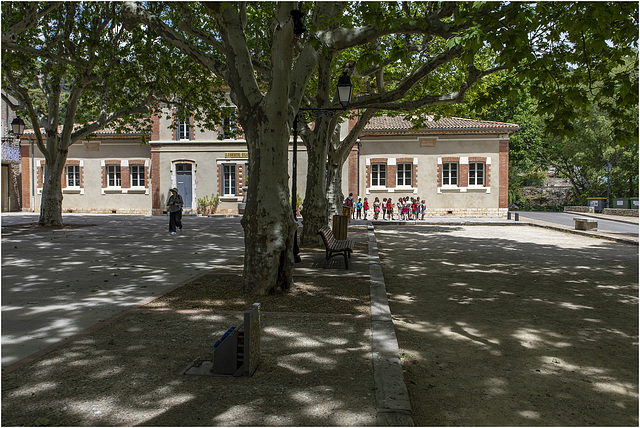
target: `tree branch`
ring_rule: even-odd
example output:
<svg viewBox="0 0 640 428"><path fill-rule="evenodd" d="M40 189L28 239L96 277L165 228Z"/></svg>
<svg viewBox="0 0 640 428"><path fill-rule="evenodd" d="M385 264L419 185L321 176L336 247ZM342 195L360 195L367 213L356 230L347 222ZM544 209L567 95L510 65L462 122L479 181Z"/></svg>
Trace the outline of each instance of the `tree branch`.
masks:
<svg viewBox="0 0 640 428"><path fill-rule="evenodd" d="M51 2L47 4L44 9L39 12L36 12L40 2L29 3L29 9L24 19L10 27L7 31L2 33L2 43L12 42L16 42L19 34L30 29L37 25L41 18L55 9L60 6L64 2Z"/></svg>

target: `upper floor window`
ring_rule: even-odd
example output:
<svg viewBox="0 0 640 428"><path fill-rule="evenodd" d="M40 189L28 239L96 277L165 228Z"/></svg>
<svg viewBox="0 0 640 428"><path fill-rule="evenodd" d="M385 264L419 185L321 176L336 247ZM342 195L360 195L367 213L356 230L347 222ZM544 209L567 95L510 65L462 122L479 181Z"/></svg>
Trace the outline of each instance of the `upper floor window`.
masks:
<svg viewBox="0 0 640 428"><path fill-rule="evenodd" d="M220 134L222 138L229 139L235 139L238 132L237 128L236 113L236 109L233 107L223 107L222 110L221 132Z"/></svg>
<svg viewBox="0 0 640 428"><path fill-rule="evenodd" d="M69 165L66 167L67 183L67 187L80 187L80 165Z"/></svg>
<svg viewBox="0 0 640 428"><path fill-rule="evenodd" d="M184 121L182 120L178 120L177 123L177 140L190 140L191 134L191 129L189 120L188 119Z"/></svg>
<svg viewBox="0 0 640 428"><path fill-rule="evenodd" d="M107 182L109 187L117 187L121 186L121 169L120 165L107 165Z"/></svg>
<svg viewBox="0 0 640 428"><path fill-rule="evenodd" d="M443 173L442 182L443 186L458 186L458 163L454 162L444 162L443 165Z"/></svg>
<svg viewBox="0 0 640 428"><path fill-rule="evenodd" d="M397 177L396 186L412 186L412 163L397 163Z"/></svg>
<svg viewBox="0 0 640 428"><path fill-rule="evenodd" d="M386 186L386 164L380 163L372 163L371 166L371 186Z"/></svg>
<svg viewBox="0 0 640 428"><path fill-rule="evenodd" d="M145 174L144 165L130 165L131 183L131 187L143 187L145 184Z"/></svg>
<svg viewBox="0 0 640 428"><path fill-rule="evenodd" d="M469 162L469 186L484 186L485 182L485 164L482 162Z"/></svg>

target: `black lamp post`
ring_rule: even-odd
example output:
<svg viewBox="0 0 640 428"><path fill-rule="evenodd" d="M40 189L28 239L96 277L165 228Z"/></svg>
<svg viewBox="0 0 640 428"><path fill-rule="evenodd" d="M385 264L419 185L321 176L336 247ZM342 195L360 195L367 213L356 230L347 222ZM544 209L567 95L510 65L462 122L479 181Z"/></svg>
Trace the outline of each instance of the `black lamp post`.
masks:
<svg viewBox="0 0 640 428"><path fill-rule="evenodd" d="M296 113L293 123L293 150L292 173L292 207L294 218L296 221L296 229L294 233L294 244L293 249L294 261L298 264L301 260L299 250L297 235L297 139L298 113ZM345 111L350 103L353 91L353 86L350 78L346 71L339 78L337 85L338 98L342 108L300 108L299 111Z"/></svg>
<svg viewBox="0 0 640 428"><path fill-rule="evenodd" d="M11 125L12 133L19 136L23 134L25 128L25 124L23 120L19 117L17 115L16 119L15 117L11 123Z"/></svg>
<svg viewBox="0 0 640 428"><path fill-rule="evenodd" d="M607 193L606 208L610 208L610 201L609 203L610 197L610 172L612 168L612 165L609 161L605 166L605 168L607 172Z"/></svg>

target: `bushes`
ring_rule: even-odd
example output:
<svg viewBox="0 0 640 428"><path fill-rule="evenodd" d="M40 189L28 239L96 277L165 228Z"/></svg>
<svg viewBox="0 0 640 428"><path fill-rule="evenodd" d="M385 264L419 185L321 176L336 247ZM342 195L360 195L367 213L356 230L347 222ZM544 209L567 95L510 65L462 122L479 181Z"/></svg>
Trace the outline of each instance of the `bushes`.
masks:
<svg viewBox="0 0 640 428"><path fill-rule="evenodd" d="M198 208L197 209L198 213L202 215L209 215L214 213L216 209L219 202L219 197L217 194L213 194L209 196L205 196L202 198L198 198L197 201Z"/></svg>

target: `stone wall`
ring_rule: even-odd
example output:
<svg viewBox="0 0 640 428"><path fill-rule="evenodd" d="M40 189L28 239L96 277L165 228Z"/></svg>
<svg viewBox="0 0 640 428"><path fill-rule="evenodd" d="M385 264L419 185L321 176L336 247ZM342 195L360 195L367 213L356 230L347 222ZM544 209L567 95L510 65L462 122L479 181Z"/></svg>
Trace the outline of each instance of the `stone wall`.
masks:
<svg viewBox="0 0 640 428"><path fill-rule="evenodd" d="M604 208L603 210L603 214L615 215L624 216L639 217L639 210L635 209L626 209L608 208Z"/></svg>
<svg viewBox="0 0 640 428"><path fill-rule="evenodd" d="M564 208L564 212L577 212L590 213L594 213L595 211L594 207L586 206L565 206Z"/></svg>
<svg viewBox="0 0 640 428"><path fill-rule="evenodd" d="M569 192L572 188L569 186L544 186L540 187L528 186L522 186L520 189L522 195L530 204L543 206L554 205L564 205L567 201Z"/></svg>

